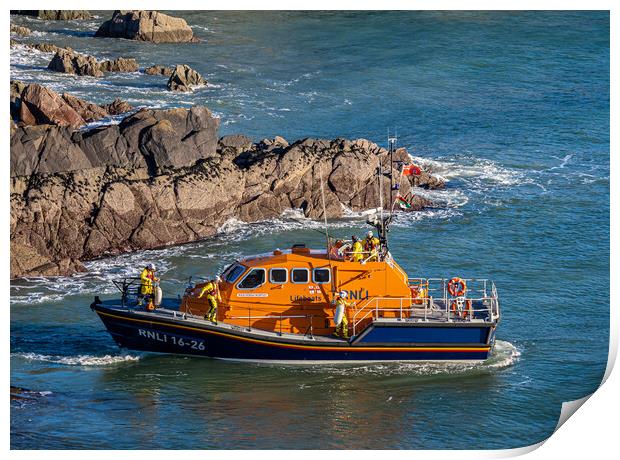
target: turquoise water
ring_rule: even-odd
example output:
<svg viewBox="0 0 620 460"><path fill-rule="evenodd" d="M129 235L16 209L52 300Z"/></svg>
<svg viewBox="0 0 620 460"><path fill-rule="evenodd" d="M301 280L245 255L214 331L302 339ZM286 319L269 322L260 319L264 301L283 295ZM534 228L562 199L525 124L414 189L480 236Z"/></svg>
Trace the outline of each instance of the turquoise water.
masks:
<svg viewBox="0 0 620 460"><path fill-rule="evenodd" d="M444 12L290 13L180 12L203 41L200 45L156 45L91 37L109 13L99 12L95 21L58 23L16 18L37 31L35 39L69 46L100 58L134 55L141 65L187 63L207 77L211 85L188 96L165 92L166 78L127 73L98 79L53 74L43 69L52 56L16 49L11 52L11 78L41 82L100 103L121 96L137 106L187 106L204 103L222 118L222 133L245 133L255 137L364 137L384 144L388 127L398 129L399 143L449 181L444 191L425 192L438 206L419 213L398 216L391 233L391 251L411 276L490 277L496 281L504 309L495 356L483 365L408 364L292 367L122 353L87 306L95 293L114 293L109 280L133 272L147 259L160 265L167 292L180 292L183 278L213 274L237 257L302 242L321 246L320 224L289 214L273 221L254 224L229 221L212 241L88 262L90 273L52 281L33 279L14 282L11 287L11 384L45 393L35 400L11 403L11 447L16 448L505 448L534 444L552 434L563 403L595 391L606 367L609 329L609 15L601 12ZM330 233L344 236L365 231L362 221L353 216L330 223Z"/></svg>

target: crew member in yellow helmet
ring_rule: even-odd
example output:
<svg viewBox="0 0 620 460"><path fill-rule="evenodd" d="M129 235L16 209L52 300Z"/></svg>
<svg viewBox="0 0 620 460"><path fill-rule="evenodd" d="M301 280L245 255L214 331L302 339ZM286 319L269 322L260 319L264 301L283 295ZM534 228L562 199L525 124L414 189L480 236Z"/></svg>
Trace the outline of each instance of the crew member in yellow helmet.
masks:
<svg viewBox="0 0 620 460"><path fill-rule="evenodd" d="M145 267L141 273L140 277L141 283L140 291L141 297L139 304L141 305L143 300L146 301L147 309L151 310L154 309L153 300L153 288L154 284L160 280L155 277L155 273L156 269L153 263L148 263Z"/></svg>
<svg viewBox="0 0 620 460"><path fill-rule="evenodd" d="M221 279L218 275L215 279L210 281L206 284L202 288L198 298L202 298L206 293L206 297L209 304L209 309L203 318L217 324L217 313L218 301L221 301L221 298L218 285Z"/></svg>

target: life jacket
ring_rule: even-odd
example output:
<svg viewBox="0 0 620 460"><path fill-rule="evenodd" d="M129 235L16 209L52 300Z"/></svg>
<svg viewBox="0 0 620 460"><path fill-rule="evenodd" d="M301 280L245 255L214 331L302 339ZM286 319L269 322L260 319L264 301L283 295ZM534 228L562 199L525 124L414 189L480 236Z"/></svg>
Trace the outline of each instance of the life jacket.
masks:
<svg viewBox="0 0 620 460"><path fill-rule="evenodd" d="M375 237L371 237L373 238L366 238L364 241L364 249L366 252L370 252L377 248L379 244L379 240Z"/></svg>
<svg viewBox="0 0 620 460"><path fill-rule="evenodd" d="M214 282L209 282L203 287L199 296L200 297L201 297L205 294L208 296L215 296L217 293L217 287Z"/></svg>
<svg viewBox="0 0 620 460"><path fill-rule="evenodd" d="M140 278L141 278L141 280L142 284L146 286L151 286L154 280L154 273L146 268L142 271Z"/></svg>
<svg viewBox="0 0 620 460"><path fill-rule="evenodd" d="M362 255L363 250L363 246L362 246L361 242L358 241L353 244L352 251L352 258L354 261L358 261L362 259L363 257L363 253Z"/></svg>

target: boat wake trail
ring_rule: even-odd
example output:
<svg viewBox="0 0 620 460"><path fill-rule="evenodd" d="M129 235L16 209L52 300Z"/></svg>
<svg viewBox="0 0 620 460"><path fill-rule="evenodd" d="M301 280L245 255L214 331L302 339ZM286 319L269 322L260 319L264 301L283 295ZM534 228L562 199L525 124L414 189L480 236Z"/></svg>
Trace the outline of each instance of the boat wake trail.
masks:
<svg viewBox="0 0 620 460"><path fill-rule="evenodd" d="M521 353L516 346L506 341L497 340L493 353L488 359L482 362L424 362L414 363L410 362L378 363L367 363L361 364L348 363L324 365L314 365L306 367L297 367L301 372L320 373L347 376L355 375L384 376L393 376L406 375L423 377L428 376L449 376L467 374L479 374L490 373L513 366L518 360ZM291 366L289 370L295 368Z"/></svg>
<svg viewBox="0 0 620 460"><path fill-rule="evenodd" d="M37 361L70 366L107 366L139 361L140 357L139 356L126 354L122 355L108 355L100 356L86 355L70 356L48 355L33 353L12 353L10 357L15 357L30 361Z"/></svg>

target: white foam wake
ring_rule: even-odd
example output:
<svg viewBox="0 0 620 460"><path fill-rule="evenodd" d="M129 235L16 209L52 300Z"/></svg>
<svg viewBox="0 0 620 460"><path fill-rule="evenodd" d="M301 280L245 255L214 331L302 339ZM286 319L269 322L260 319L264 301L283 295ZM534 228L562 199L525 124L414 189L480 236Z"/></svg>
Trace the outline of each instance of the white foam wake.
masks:
<svg viewBox="0 0 620 460"><path fill-rule="evenodd" d="M71 366L106 366L138 361L140 358L134 355L111 355L97 356L89 355L67 356L48 355L32 353L12 353L11 357L18 357L30 361L38 361Z"/></svg>
<svg viewBox="0 0 620 460"><path fill-rule="evenodd" d="M402 375L419 376L450 376L464 374L494 372L514 365L518 360L521 353L514 345L509 342L497 340L492 354L487 360L480 362L416 362L372 363L360 365L353 363L347 363L332 365L316 365L305 367L290 367L293 372L296 368L300 372L323 373L346 376L357 375L369 375L392 376Z"/></svg>

